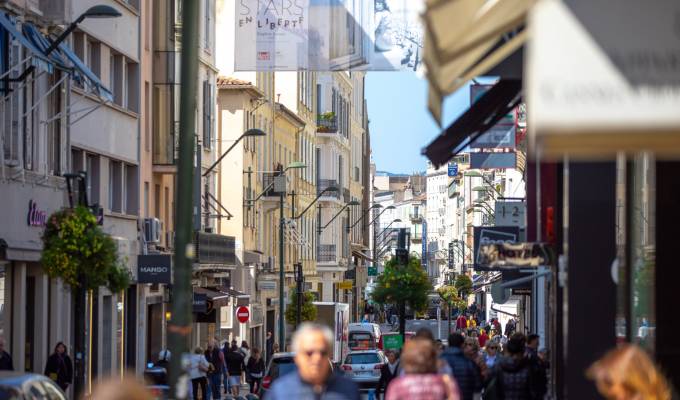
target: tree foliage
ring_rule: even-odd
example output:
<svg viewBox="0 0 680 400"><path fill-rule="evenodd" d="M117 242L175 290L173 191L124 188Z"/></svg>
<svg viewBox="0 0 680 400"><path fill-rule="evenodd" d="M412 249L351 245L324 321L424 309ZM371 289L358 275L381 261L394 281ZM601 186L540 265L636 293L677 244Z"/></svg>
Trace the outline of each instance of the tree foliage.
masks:
<svg viewBox="0 0 680 400"><path fill-rule="evenodd" d="M460 310L467 308L467 303L463 297L459 296L458 290L455 286L447 285L439 288L437 291L440 297L446 304L451 306L452 308L456 308Z"/></svg>
<svg viewBox="0 0 680 400"><path fill-rule="evenodd" d="M74 288L79 287L88 290L96 289L101 286L105 286L114 293L120 292L129 286L130 278L128 270L119 263L116 246L112 238L102 230L98 224L95 216L86 207L79 207L72 209L65 209L54 213L49 217L42 238L44 245L41 261L48 275L53 278L60 278L67 284Z"/></svg>
<svg viewBox="0 0 680 400"><path fill-rule="evenodd" d="M305 292L302 297L301 320L300 322L316 320L317 314L317 308L313 305L314 295L309 292ZM297 291L292 289L290 296L290 302L285 311L286 322L290 325L296 325L297 321Z"/></svg>
<svg viewBox="0 0 680 400"><path fill-rule="evenodd" d="M460 295L464 298L471 293L472 289L472 282L471 278L467 275L463 274L459 274L456 278L454 285Z"/></svg>
<svg viewBox="0 0 680 400"><path fill-rule="evenodd" d="M384 271L377 279L377 284L372 294L373 301L381 305L388 304L406 304L412 309L417 312L424 312L427 308L428 300L427 295L431 292L432 287L427 274L421 266L419 258L410 257L408 265L398 265L394 257L386 263Z"/></svg>

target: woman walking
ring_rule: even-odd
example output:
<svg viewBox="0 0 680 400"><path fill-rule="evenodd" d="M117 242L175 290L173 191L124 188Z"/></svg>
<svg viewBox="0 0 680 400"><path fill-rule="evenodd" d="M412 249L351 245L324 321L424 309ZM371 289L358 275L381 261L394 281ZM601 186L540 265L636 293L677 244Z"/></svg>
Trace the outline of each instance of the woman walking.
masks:
<svg viewBox="0 0 680 400"><path fill-rule="evenodd" d="M198 389L200 386L202 399L208 399L207 386L207 373L209 369L209 364L203 353L205 353L201 347L196 347L190 359L189 376L191 380L192 386L193 399L198 400Z"/></svg>
<svg viewBox="0 0 680 400"><path fill-rule="evenodd" d="M250 389L250 393L255 394L259 391L261 382L264 375L265 368L264 361L261 357L261 351L257 348L253 348L246 367L246 376L248 384Z"/></svg>
<svg viewBox="0 0 680 400"><path fill-rule="evenodd" d="M67 346L62 342L58 342L55 347L53 354L49 356L45 369L44 374L54 381L65 393L69 385L71 384L73 376L73 365L71 360L67 353Z"/></svg>

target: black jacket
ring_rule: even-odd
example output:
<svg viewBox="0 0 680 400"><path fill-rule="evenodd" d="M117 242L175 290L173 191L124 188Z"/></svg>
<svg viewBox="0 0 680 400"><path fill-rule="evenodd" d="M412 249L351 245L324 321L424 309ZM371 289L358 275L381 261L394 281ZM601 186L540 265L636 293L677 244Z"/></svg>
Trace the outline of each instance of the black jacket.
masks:
<svg viewBox="0 0 680 400"><path fill-rule="evenodd" d="M441 357L448 362L454 377L458 384L461 394L461 400L472 400L475 392L481 391L482 383L481 372L476 364L465 356L460 348L449 348L444 351Z"/></svg>
<svg viewBox="0 0 680 400"><path fill-rule="evenodd" d="M14 370L13 366L13 362L11 357L10 354L5 351L1 351L3 352L0 352L0 370L8 370L12 371Z"/></svg>
<svg viewBox="0 0 680 400"><path fill-rule="evenodd" d="M400 364L400 360L397 360L395 369L394 373L391 373L388 364L384 364L381 368L381 373L380 378L377 384L376 390L376 394L380 396L380 393L386 393L388 386L392 380L399 376L401 368Z"/></svg>
<svg viewBox="0 0 680 400"><path fill-rule="evenodd" d="M525 357L521 358L507 357L500 360L496 373L496 384L497 398L501 400L536 400L541 398L536 391L536 387L532 373L531 363L529 359Z"/></svg>
<svg viewBox="0 0 680 400"><path fill-rule="evenodd" d="M44 374L50 378L54 378L54 374L56 374L55 382L64 390L72 381L73 375L73 366L70 358L67 354L61 355L54 353L49 356L45 369Z"/></svg>
<svg viewBox="0 0 680 400"><path fill-rule="evenodd" d="M229 375L233 375L237 376L241 374L246 368L244 361L244 357L242 353L238 350L233 350L228 352L224 355L225 361Z"/></svg>
<svg viewBox="0 0 680 400"><path fill-rule="evenodd" d="M261 357L257 362L254 357L251 356L248 361L246 368L246 370L249 375L252 374L264 373L265 368L264 361Z"/></svg>

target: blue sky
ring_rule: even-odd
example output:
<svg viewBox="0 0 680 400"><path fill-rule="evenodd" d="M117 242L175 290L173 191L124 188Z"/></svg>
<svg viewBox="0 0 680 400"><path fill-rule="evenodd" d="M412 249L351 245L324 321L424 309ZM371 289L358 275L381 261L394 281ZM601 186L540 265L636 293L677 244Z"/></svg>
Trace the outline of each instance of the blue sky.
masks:
<svg viewBox="0 0 680 400"><path fill-rule="evenodd" d="M372 72L366 74L366 97L368 105L373 160L378 170L396 173L407 173L426 170L426 158L421 155L421 149L442 132L427 110L427 80L419 77L413 72ZM469 90L467 85L447 98L444 107L444 116L443 127L447 126L469 107Z"/></svg>

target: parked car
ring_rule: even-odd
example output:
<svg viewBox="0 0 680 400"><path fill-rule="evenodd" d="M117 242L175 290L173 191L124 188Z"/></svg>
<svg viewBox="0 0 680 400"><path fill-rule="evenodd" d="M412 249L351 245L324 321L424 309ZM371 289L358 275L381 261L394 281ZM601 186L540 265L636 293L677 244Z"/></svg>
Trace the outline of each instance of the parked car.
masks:
<svg viewBox="0 0 680 400"><path fill-rule="evenodd" d="M354 351L349 353L346 357L341 367L347 377L351 378L362 389L374 388L379 380L381 373L381 367L388 361L381 350L368 350L366 351Z"/></svg>
<svg viewBox="0 0 680 400"><path fill-rule="evenodd" d="M5 400L39 399L52 400L67 400L67 397L61 389L50 379L43 375L28 373L10 371L0 372L0 399Z"/></svg>
<svg viewBox="0 0 680 400"><path fill-rule="evenodd" d="M280 377L289 373L297 371L297 367L294 361L295 353L293 352L286 352L282 353L275 353L269 363L266 371L264 375L258 395L263 398L270 388L274 381ZM329 362L332 372L333 370L333 364L329 358Z"/></svg>

